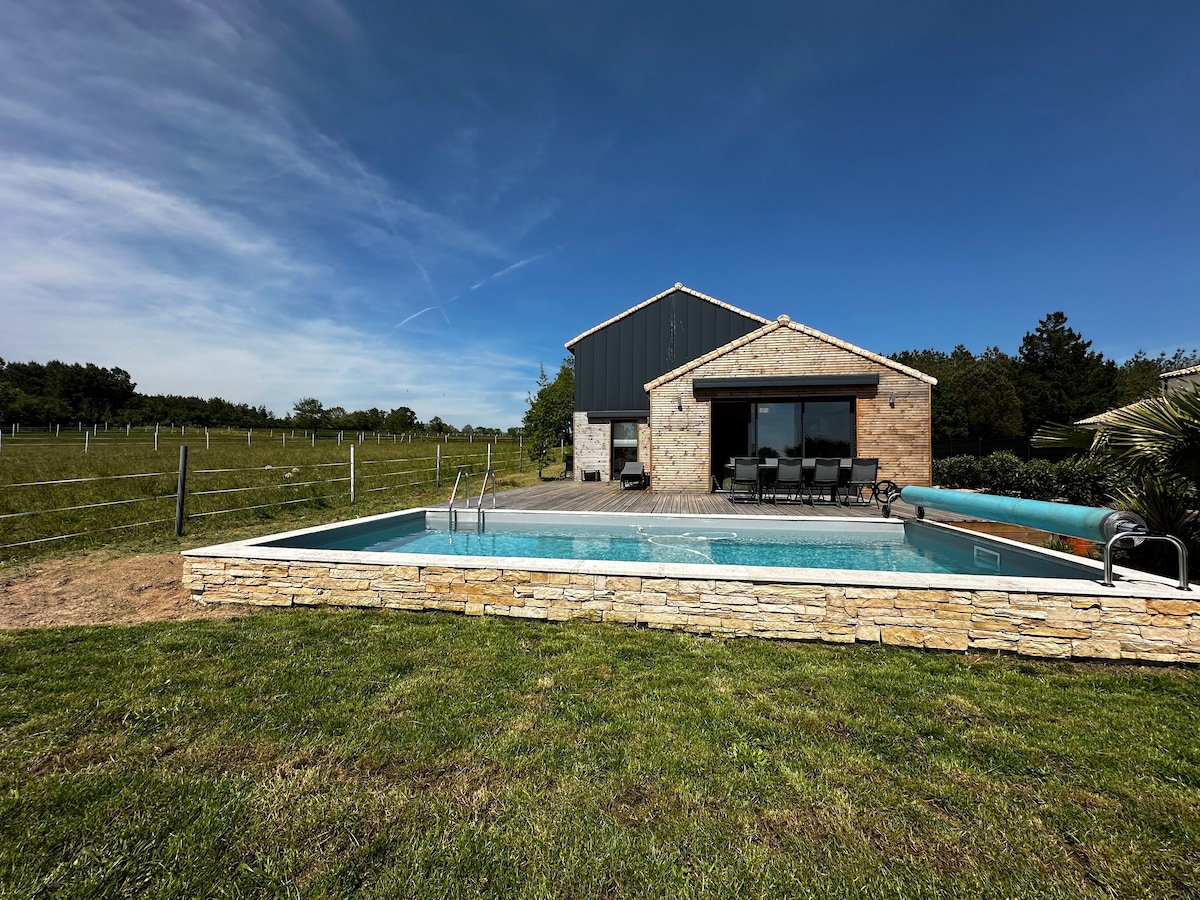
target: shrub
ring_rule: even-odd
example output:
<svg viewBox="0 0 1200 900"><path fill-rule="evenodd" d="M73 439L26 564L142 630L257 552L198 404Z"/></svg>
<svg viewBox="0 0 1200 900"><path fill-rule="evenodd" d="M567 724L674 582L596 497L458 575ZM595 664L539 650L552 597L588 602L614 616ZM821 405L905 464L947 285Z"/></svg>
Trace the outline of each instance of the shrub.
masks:
<svg viewBox="0 0 1200 900"><path fill-rule="evenodd" d="M1102 506L1109 503L1115 488L1115 478L1111 467L1100 460L1089 456L1076 456L1060 461L1055 468L1055 477L1057 488L1057 496L1069 503L1087 506Z"/></svg>
<svg viewBox="0 0 1200 900"><path fill-rule="evenodd" d="M1019 492L1021 497L1046 501L1055 499L1059 495L1058 486L1057 471L1055 465L1048 460L1040 459L1035 459L1022 464L1023 468L1019 476L1020 488Z"/></svg>
<svg viewBox="0 0 1200 900"><path fill-rule="evenodd" d="M981 475L980 460L975 457L966 455L962 455L934 461L933 466L933 475L934 483L944 487L966 489L978 489L981 485Z"/></svg>
<svg viewBox="0 0 1200 900"><path fill-rule="evenodd" d="M988 493L1001 495L1020 496L1022 492L1026 463L1010 451L1000 451L983 458L980 462L982 489Z"/></svg>
<svg viewBox="0 0 1200 900"><path fill-rule="evenodd" d="M1121 486L1114 468L1102 459L1092 456L1077 456L1055 463L1041 459L1025 461L1009 451L1001 451L982 458L957 456L935 461L933 465L934 483L943 487L984 491L988 493L1048 501L1061 500L1074 504L1095 507L1109 505Z"/></svg>

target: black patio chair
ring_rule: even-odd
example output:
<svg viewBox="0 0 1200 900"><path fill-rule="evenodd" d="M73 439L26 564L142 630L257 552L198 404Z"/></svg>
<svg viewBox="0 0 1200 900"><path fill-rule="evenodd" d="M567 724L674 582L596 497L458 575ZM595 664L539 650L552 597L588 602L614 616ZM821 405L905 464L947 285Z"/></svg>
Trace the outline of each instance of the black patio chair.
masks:
<svg viewBox="0 0 1200 900"><path fill-rule="evenodd" d="M826 502L823 495L826 490L830 492L830 501L840 506L839 493L840 489L839 484L841 465L840 459L834 458L816 458L814 464L813 478L806 487L808 502L815 505L817 493L822 495L822 502Z"/></svg>
<svg viewBox="0 0 1200 900"><path fill-rule="evenodd" d="M734 468L729 499L733 502L749 500L759 502L759 469L758 460L753 457L739 457L734 459Z"/></svg>
<svg viewBox="0 0 1200 900"><path fill-rule="evenodd" d="M778 461L773 493L773 498L777 503L781 492L785 495L785 499L800 499L803 488L803 467L802 460L798 458L781 457Z"/></svg>
<svg viewBox="0 0 1200 900"><path fill-rule="evenodd" d="M848 502L854 501L860 504L867 504L878 499L875 488L878 478L879 462L877 458L854 458L851 463L849 480L846 486Z"/></svg>

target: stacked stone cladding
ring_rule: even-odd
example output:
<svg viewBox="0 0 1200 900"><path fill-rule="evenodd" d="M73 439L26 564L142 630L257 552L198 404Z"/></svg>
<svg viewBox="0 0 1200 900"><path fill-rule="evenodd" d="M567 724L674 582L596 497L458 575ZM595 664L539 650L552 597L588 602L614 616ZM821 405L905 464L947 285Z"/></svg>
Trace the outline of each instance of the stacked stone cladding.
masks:
<svg viewBox="0 0 1200 900"><path fill-rule="evenodd" d="M414 565L322 563L192 556L185 557L185 584L197 602L282 606L320 605L442 611L558 621L576 619L629 624L707 634L850 643L857 641L944 650L1006 651L1040 657L1200 663L1200 601L1187 598L1141 597L1103 593L1055 594L993 590L915 589L598 574L496 568L460 568Z"/></svg>

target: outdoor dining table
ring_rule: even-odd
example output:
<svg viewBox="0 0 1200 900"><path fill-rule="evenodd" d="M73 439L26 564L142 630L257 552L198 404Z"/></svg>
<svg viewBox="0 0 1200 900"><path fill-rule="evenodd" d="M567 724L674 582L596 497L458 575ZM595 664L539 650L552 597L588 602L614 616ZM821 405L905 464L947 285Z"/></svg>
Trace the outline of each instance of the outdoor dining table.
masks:
<svg viewBox="0 0 1200 900"><path fill-rule="evenodd" d="M778 466L778 458L769 457L757 462L757 493L761 503L765 486L774 482ZM815 470L816 458L802 458L802 476L805 484L810 480ZM852 462L852 458L840 458L839 473L840 484L848 481ZM723 467L731 472L735 469L733 457Z"/></svg>

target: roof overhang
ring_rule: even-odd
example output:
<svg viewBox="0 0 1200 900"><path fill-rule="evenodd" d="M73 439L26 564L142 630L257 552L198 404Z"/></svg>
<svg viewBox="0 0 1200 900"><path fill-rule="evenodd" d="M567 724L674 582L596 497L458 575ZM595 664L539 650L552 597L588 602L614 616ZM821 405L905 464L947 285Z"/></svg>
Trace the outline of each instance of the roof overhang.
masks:
<svg viewBox="0 0 1200 900"><path fill-rule="evenodd" d="M846 374L780 376L710 377L693 379L693 391L712 390L747 390L769 388L790 388L805 389L854 386L878 386L880 378L878 373L852 373Z"/></svg>
<svg viewBox="0 0 1200 900"><path fill-rule="evenodd" d="M590 410L585 412L589 421L613 419L647 419L649 416L649 409L636 409L632 410Z"/></svg>

